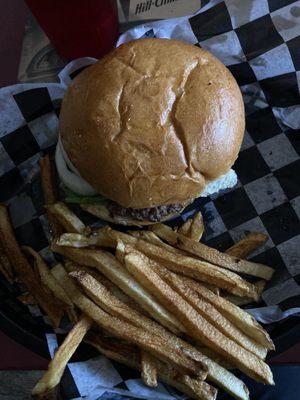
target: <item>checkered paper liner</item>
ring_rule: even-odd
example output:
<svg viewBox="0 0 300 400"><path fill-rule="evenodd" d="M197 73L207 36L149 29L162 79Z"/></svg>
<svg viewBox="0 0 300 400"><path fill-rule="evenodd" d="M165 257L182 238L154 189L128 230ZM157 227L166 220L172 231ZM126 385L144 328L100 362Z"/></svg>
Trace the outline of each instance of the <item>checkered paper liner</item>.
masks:
<svg viewBox="0 0 300 400"><path fill-rule="evenodd" d="M203 1L200 11L192 16L142 25L132 29L121 36L118 45L129 40L145 37L174 38L184 40L211 51L229 68L239 84L244 97L246 113L246 132L241 151L235 166L239 181L237 187L210 197L197 199L182 216L171 222L175 226L201 209L206 225L204 242L223 251L250 231L266 232L270 238L264 247L257 251L251 259L275 267L274 277L263 293L263 302L249 311L264 323L271 323L271 329L283 319L300 312L300 101L299 93L300 81L300 1L282 0L232 0L218 1ZM84 58L68 64L60 74L60 84L26 84L11 86L0 90L0 201L8 205L17 237L20 243L32 246L51 262L51 257L48 247L48 228L43 206L43 199L40 181L38 161L44 153L53 153L57 139L58 119L61 101L67 86L81 70L96 61L90 58ZM88 395L88 399L103 398L155 398L166 399L178 398L176 392L163 384L156 390L146 388L142 385L138 374L102 357L83 361L79 359L69 365L69 384L74 390L68 398ZM37 307L26 307L15 299L21 289L8 285L0 276L0 311L17 324L25 327L38 337L46 335L50 355L63 337L59 330L53 330L43 312Z"/></svg>

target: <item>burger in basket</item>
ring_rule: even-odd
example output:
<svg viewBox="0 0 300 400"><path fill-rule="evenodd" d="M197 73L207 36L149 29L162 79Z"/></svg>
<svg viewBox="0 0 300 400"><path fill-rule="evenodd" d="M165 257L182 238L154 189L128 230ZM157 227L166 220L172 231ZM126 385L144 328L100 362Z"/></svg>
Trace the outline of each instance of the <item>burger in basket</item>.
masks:
<svg viewBox="0 0 300 400"><path fill-rule="evenodd" d="M83 209L105 220L126 225L145 225L170 219L178 214L197 197L211 194L236 185L236 174L231 168L237 157L243 138L245 123L243 100L237 83L227 68L207 51L181 41L158 39L141 39L121 46L77 76L68 88L63 101L60 117L59 139L56 151L56 165L61 180L66 188L68 200L80 203Z"/></svg>

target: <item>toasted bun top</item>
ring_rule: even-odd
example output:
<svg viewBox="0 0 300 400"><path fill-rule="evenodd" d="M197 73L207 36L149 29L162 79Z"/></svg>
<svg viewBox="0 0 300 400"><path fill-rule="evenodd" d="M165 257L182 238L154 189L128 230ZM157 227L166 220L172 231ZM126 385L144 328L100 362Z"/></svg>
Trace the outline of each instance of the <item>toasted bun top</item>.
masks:
<svg viewBox="0 0 300 400"><path fill-rule="evenodd" d="M226 67L207 51L180 41L161 39L142 39L122 45L75 78L68 88L63 101L60 117L60 135L66 153L83 178L101 194L124 207L142 208L166 204L181 203L197 197L204 188L206 183L226 173L237 158L244 132L244 106L238 85Z"/></svg>

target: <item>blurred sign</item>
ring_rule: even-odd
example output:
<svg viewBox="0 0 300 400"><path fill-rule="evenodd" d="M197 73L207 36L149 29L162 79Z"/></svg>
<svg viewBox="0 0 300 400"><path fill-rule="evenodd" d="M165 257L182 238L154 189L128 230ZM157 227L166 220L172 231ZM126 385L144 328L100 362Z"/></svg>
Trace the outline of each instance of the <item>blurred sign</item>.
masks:
<svg viewBox="0 0 300 400"><path fill-rule="evenodd" d="M190 1L182 0L131 0L129 9L128 20L135 21L139 20L152 19L161 19L174 18L179 17L185 15L192 14L200 8L201 4L201 0L188 0Z"/></svg>

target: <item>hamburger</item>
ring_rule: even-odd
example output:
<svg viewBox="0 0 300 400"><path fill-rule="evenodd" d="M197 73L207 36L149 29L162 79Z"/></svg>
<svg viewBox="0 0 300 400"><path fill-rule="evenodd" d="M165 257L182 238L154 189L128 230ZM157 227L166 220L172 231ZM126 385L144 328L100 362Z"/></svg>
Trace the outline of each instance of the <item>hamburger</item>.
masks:
<svg viewBox="0 0 300 400"><path fill-rule="evenodd" d="M237 83L227 68L210 53L196 46L175 40L161 39L141 39L124 44L79 74L68 87L62 103L59 125L59 138L56 150L56 165L61 180L67 189L71 201L79 202L82 208L104 220L126 225L145 225L169 219L178 214L197 197L206 196L236 184L236 174L231 168L237 158L243 138L245 123L243 100Z"/></svg>

